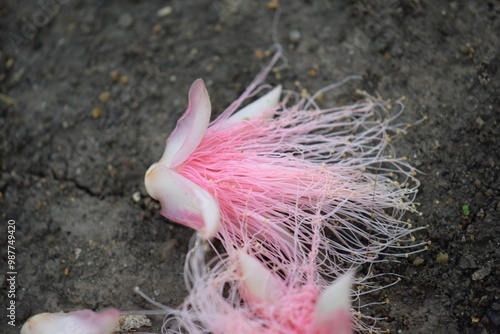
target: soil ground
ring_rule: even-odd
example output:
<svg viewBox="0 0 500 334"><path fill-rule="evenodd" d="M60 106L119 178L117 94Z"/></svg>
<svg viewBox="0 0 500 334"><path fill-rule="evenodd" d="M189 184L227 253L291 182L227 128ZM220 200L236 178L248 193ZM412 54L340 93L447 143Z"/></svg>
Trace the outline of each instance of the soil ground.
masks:
<svg viewBox="0 0 500 334"><path fill-rule="evenodd" d="M1 174L0 183L2 260L0 266L2 333L17 333L23 322L32 314L84 308L99 309L112 306L125 310L151 308L146 302L132 292L135 285L167 306L179 305L185 295L183 265L192 231L160 217L158 204L149 199L142 182L147 167L159 158L166 138L185 109L188 87L199 76L206 81L216 114L236 98L266 62L255 55L257 49L265 50L272 45L272 12L266 1L221 0L157 1L8 0L0 3L0 110ZM427 252L378 267L380 271L402 274L401 283L372 296L373 300L390 300L388 304L371 308L366 313L387 319L378 324L392 333L500 333L500 97L500 1L387 0L383 1L324 1L282 0L278 35L289 61L287 68L268 80L294 90L296 80L311 92L354 73L366 77L359 87L387 98L406 96L406 110L401 120L410 123L429 117L393 142L398 155L405 156L422 171L420 192L417 197L422 215L410 217L416 226L429 226L416 237L430 242ZM16 327L7 325L8 279L6 231L10 220L15 221L15 307ZM156 327L162 320L153 317Z"/></svg>

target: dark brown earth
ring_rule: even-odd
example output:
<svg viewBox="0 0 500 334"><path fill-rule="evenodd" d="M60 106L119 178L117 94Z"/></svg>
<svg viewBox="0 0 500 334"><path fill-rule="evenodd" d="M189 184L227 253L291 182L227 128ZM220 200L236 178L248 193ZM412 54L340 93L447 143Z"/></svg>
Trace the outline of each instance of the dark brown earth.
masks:
<svg viewBox="0 0 500 334"><path fill-rule="evenodd" d="M184 298L183 263L192 231L160 217L158 205L149 199L143 185L143 175L148 166L159 158L165 139L184 109L189 85L198 77L204 78L217 113L234 100L266 62L254 53L272 46L272 12L265 1L222 0L206 1L85 1L77 0L13 1L0 2L0 108L1 174L0 183L2 260L0 265L2 333L16 333L28 317L39 312L114 307L125 310L151 308L132 291L135 285L166 305L177 306ZM352 1L282 1L278 35L289 60L288 68L268 80L294 90L296 80L311 92L351 74L363 75L367 81L359 87L387 98L408 97L402 121L413 123L427 116L428 120L412 127L407 135L394 141L398 156L407 156L422 172L419 196L421 216L410 217L416 226L429 226L417 239L430 241L429 250L419 255L424 262L416 266L414 255L397 263L380 265L377 270L403 275L402 282L371 297L373 301L390 299L389 304L368 309L368 314L387 318L379 325L393 333L500 333L500 67L500 1L442 1L416 0ZM6 234L9 220L15 220L15 329L7 324L8 271ZM156 13L167 5L173 12L161 18ZM162 318L152 318L157 326Z"/></svg>

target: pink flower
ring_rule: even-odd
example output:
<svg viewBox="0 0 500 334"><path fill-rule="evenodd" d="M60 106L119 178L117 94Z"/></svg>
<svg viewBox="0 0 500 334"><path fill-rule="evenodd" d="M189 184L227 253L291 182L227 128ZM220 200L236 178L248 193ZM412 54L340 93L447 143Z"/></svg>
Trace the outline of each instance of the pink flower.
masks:
<svg viewBox="0 0 500 334"><path fill-rule="evenodd" d="M354 324L349 297L360 295L350 289L353 280L370 290L379 288L353 277L351 269L374 261L389 248L395 248L395 255L421 251L421 244L409 245L414 229L401 218L406 211L416 211L413 201L418 185L413 168L403 159L396 159L392 150L390 134L404 131L404 126L394 124L394 120L402 110L401 102L391 103L365 95L365 100L351 105L321 109L316 98L352 79L324 88L310 98L297 98L294 104L292 92L283 96L280 85L242 109L242 102L266 88L261 83L282 55L278 52L270 63L235 102L210 124L211 105L207 90L199 78L190 88L188 108L167 140L165 150L160 160L149 168L144 179L149 195L161 202L161 212L165 217L200 231L196 246L189 252L186 264L185 279L190 293L179 310L162 307L167 315L163 330L172 333L216 333L269 334L293 333L330 334L353 333ZM205 243L216 236L227 252L205 264ZM363 330L378 330L359 321L356 325ZM388 112L391 107L401 107L395 112Z"/></svg>
<svg viewBox="0 0 500 334"><path fill-rule="evenodd" d="M401 219L405 211L416 211L412 202L418 183L414 178L415 170L403 160L394 158L391 148L389 133L402 130L388 119L387 103L367 96L365 101L347 106L321 109L314 98L300 100L292 106L287 107L288 95L280 102L281 89L280 85L245 108L240 109L242 102L260 91L260 85L271 68L279 58L279 53L242 95L215 120L209 124L211 108L208 94L202 80L196 80L190 89L188 108L167 140L163 157L148 169L145 179L146 188L151 196L161 202L161 212L165 217L200 231L206 239L217 235L227 246L244 243L250 238L269 250L271 257L279 258L284 254L292 254L296 246L311 238L311 224L317 215L322 217L323 236L320 248L333 266L343 263L358 264L374 261L387 247L403 248L399 243L409 241L412 228ZM318 93L325 93L341 84L324 88Z"/></svg>
<svg viewBox="0 0 500 334"><path fill-rule="evenodd" d="M229 250L229 254L205 264L205 245L199 238L196 245L189 253L186 262L186 281L190 293L181 307L176 310L163 307L166 318L163 328L163 333L183 333L198 334L202 333L223 334L227 333L254 334L353 334L354 323L351 308L351 286L353 282L353 271L347 271L331 283L327 283L320 275L313 263L273 263L268 261L265 265L259 260L257 254L247 252L249 248Z"/></svg>
<svg viewBox="0 0 500 334"><path fill-rule="evenodd" d="M255 316L265 323L266 332L272 333L348 334L353 333L350 306L350 295L352 280L352 271L346 274L322 291L316 283L311 279L301 286L288 285L280 278L265 267L254 257L240 251L238 255L242 276L240 286L241 298L248 303L249 308L255 312Z"/></svg>

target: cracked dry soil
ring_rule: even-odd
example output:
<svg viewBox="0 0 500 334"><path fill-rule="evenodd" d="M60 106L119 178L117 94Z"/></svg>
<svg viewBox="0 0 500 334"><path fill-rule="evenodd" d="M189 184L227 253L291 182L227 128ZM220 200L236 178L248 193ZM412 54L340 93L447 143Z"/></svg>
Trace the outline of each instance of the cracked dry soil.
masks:
<svg viewBox="0 0 500 334"><path fill-rule="evenodd" d="M31 314L83 308L98 309L113 306L124 310L152 308L132 291L135 285L167 306L179 305L186 293L181 272L192 231L160 217L157 203L148 198L143 185L143 173L160 156L165 139L186 107L188 86L198 77L205 78L216 114L236 98L266 62L255 54L271 46L273 11L267 7L268 1L219 0L157 1L17 1L8 0L0 3L0 109L1 175L0 182L2 259L0 265L2 333L15 333ZM420 171L421 188L417 197L422 215L410 217L416 226L429 226L416 237L431 242L427 251L399 262L376 265L377 271L402 274L401 283L371 295L369 301L389 300L388 304L371 307L366 312L385 319L379 325L393 333L498 333L500 328L500 191L499 186L500 122L500 1L385 0L325 1L292 0L282 1L278 35L289 61L288 67L267 80L294 90L296 80L311 92L351 74L363 75L366 80L358 87L386 98L408 97L402 121L413 123L427 115L428 120L410 128L408 134L397 138L394 143L398 156L407 156ZM7 221L15 220L16 328L7 325L6 309L8 301ZM153 318L157 331L162 318ZM354 93L341 97L352 102Z"/></svg>

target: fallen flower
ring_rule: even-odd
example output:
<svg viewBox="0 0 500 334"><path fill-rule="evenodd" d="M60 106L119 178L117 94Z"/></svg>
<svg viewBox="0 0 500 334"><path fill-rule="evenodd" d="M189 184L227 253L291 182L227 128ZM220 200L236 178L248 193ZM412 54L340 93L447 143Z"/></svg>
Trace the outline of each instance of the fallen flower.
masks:
<svg viewBox="0 0 500 334"><path fill-rule="evenodd" d="M359 295L369 292L370 287L365 278L355 278L353 270L341 269L335 274L325 275L319 260L315 257L317 244L311 245L311 256L298 255L295 259L277 263L269 261L262 262L249 244L239 249L229 249L227 253L216 257L206 263L207 242L200 235L196 235L194 246L188 253L184 275L189 294L179 308L170 308L153 300L137 289L138 293L160 309L151 311L143 311L143 314L161 314L166 316L161 333L218 334L232 333L245 334L353 334L355 329L365 333L383 333L373 325L376 319L364 316L358 311L365 306L359 305L354 309L351 303L355 301L359 304ZM363 292L359 289L351 289L354 284L367 290Z"/></svg>
<svg viewBox="0 0 500 334"><path fill-rule="evenodd" d="M388 109L393 104L365 95L365 101L346 106L323 109L317 105L316 97L348 81L326 87L310 98L304 98L288 108L289 95L281 101L281 86L277 87L245 108L241 108L243 101L259 92L264 79L281 56L278 52L271 62L238 99L229 106L217 119L209 123L211 108L209 97L202 80L196 80L190 89L188 108L167 140L163 157L148 169L145 178L146 189L150 195L161 203L161 212L165 217L198 230L207 239L217 235L226 247L243 243L248 239L254 239L270 252L266 256L280 258L282 254L290 255L301 241L311 239L311 225L297 224L296 220L313 221L316 215L328 218L322 221L324 233L322 245L323 255L333 263L347 263L355 265L375 261L386 248L395 247L400 254L408 251L406 242L411 240L412 227L401 218L406 211L416 211L412 201L418 186L415 169L404 160L394 157L390 143L390 133L404 131L404 126L392 124L403 108L400 102L394 103L402 109L390 118Z"/></svg>

